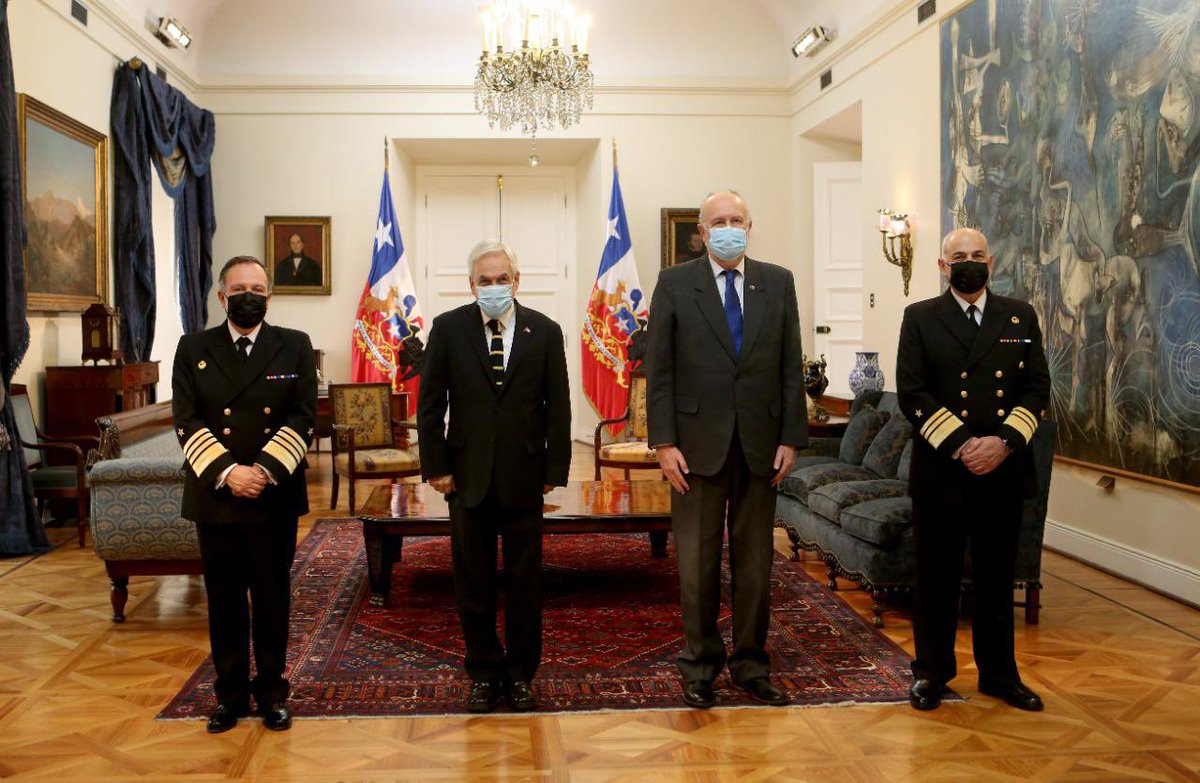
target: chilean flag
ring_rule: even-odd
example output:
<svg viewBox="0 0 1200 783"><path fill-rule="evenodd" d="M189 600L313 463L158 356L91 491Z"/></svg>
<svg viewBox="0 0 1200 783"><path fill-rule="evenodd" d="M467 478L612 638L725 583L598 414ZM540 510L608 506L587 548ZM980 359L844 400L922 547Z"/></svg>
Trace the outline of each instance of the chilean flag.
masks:
<svg viewBox="0 0 1200 783"><path fill-rule="evenodd" d="M629 394L628 350L632 336L647 325L648 305L639 281L617 170L614 165L613 182L607 224L607 237L582 332L582 371L585 394L603 419L615 418L623 414L628 406ZM624 428L621 424L611 427L614 434Z"/></svg>
<svg viewBox="0 0 1200 783"><path fill-rule="evenodd" d="M351 382L390 382L394 390L409 392L409 410L414 409L419 387L419 361L422 345L421 334L424 324L396 219L390 192L389 178L385 169L369 274L360 300L353 329Z"/></svg>

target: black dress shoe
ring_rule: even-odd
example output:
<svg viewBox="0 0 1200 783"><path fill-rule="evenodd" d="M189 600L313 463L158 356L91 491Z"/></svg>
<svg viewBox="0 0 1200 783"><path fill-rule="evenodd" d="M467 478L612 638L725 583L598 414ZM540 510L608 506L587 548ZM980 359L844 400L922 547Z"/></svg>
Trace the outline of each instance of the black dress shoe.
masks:
<svg viewBox="0 0 1200 783"><path fill-rule="evenodd" d="M502 696L500 687L495 683L483 681L472 682L466 705L469 712L474 713L488 713L493 711L499 703Z"/></svg>
<svg viewBox="0 0 1200 783"><path fill-rule="evenodd" d="M772 684L768 677L764 676L755 678L736 684L750 695L756 701L763 704L774 706L783 706L790 703L790 699L781 691Z"/></svg>
<svg viewBox="0 0 1200 783"><path fill-rule="evenodd" d="M910 705L915 709L924 711L936 709L941 703L944 688L941 684L928 679L917 679L910 688L909 697Z"/></svg>
<svg viewBox="0 0 1200 783"><path fill-rule="evenodd" d="M273 731L286 731L292 726L292 713L286 703L281 701L268 704L266 707L260 707L259 712L262 718L264 727Z"/></svg>
<svg viewBox="0 0 1200 783"><path fill-rule="evenodd" d="M247 717L250 713L249 703L239 704L227 704L219 703L208 718L206 728L207 733L217 734L225 732L235 727L240 717Z"/></svg>
<svg viewBox="0 0 1200 783"><path fill-rule="evenodd" d="M996 687L980 684L979 689L982 693L1001 699L1011 706L1025 711L1041 711L1045 708L1043 702L1039 696L1018 680L1013 683Z"/></svg>
<svg viewBox="0 0 1200 783"><path fill-rule="evenodd" d="M710 709L716 704L716 700L711 683L701 680L694 680L686 683L683 689L683 699L689 706L700 709Z"/></svg>
<svg viewBox="0 0 1200 783"><path fill-rule="evenodd" d="M537 706L529 683L524 681L515 681L510 684L507 689L506 696L507 703L510 709L517 712L528 712L534 710Z"/></svg>

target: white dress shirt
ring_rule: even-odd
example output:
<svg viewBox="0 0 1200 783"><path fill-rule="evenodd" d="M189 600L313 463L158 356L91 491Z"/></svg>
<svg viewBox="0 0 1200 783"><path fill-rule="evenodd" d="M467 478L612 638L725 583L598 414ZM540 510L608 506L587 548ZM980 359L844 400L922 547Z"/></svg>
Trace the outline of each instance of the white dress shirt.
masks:
<svg viewBox="0 0 1200 783"><path fill-rule="evenodd" d="M982 321L983 313L986 304L987 292L986 287L974 303L977 309L976 320L976 325L980 325ZM969 303L963 299L952 289L950 289L952 295L963 311L965 317L969 307L972 303Z"/></svg>
<svg viewBox="0 0 1200 783"><path fill-rule="evenodd" d="M725 302L726 288L726 279L722 274L727 270L711 258L711 254L708 259L715 278L719 295L723 306ZM734 286L738 296L740 309L744 312L744 263L745 257L743 256L736 266L731 269L736 272Z"/></svg>
<svg viewBox="0 0 1200 783"><path fill-rule="evenodd" d="M503 344L503 363L506 370L507 368L514 338L515 312L515 303L498 319L501 326L500 331ZM483 323L483 329L485 337L485 351L491 351L492 332L487 323L491 320L480 308L480 313Z"/></svg>

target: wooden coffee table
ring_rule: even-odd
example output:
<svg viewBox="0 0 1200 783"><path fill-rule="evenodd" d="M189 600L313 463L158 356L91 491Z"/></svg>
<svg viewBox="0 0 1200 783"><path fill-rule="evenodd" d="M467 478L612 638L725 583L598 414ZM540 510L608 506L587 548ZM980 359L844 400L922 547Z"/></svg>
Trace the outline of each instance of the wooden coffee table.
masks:
<svg viewBox="0 0 1200 783"><path fill-rule="evenodd" d="M552 491L544 500L544 534L631 532L649 533L651 556L665 557L670 521L670 487L665 480L612 480L608 481L576 481ZM449 536L449 506L443 495L425 484L402 483L375 487L359 514L367 553L371 605L386 605L390 590L392 566L401 558L403 538L415 536Z"/></svg>

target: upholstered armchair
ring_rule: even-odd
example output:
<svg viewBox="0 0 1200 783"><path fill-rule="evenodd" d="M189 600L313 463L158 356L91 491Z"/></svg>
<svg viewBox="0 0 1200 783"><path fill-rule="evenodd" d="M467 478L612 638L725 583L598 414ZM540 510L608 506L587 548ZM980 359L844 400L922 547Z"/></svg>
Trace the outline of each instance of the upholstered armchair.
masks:
<svg viewBox="0 0 1200 783"><path fill-rule="evenodd" d="M331 510L335 509L338 501L340 476L348 478L349 513L353 515L356 509L355 484L356 479L391 479L393 484L400 478L420 475L420 461L415 448L411 448L405 432L417 430L415 424L392 419L392 391L389 383L361 383L357 384L330 384L329 391L333 422L332 451L333 462Z"/></svg>
<svg viewBox="0 0 1200 783"><path fill-rule="evenodd" d="M73 443L50 441L37 429L28 395L24 386L14 384L12 398L18 439L25 453L25 458L36 500L39 519L43 516L47 500L69 499L75 501L78 542L80 547L85 546L85 532L88 520L89 490L86 480L84 455L81 449ZM46 452L55 452L65 455L63 465L49 465L43 457Z"/></svg>
<svg viewBox="0 0 1200 783"><path fill-rule="evenodd" d="M655 451L648 446L647 403L647 379L644 371L640 369L630 372L630 392L628 408L621 417L602 421L597 424L594 434L595 479L600 480L603 466L622 469L628 481L631 470L660 470ZM602 434L605 427L620 423L627 424L621 440L606 444L602 443Z"/></svg>

